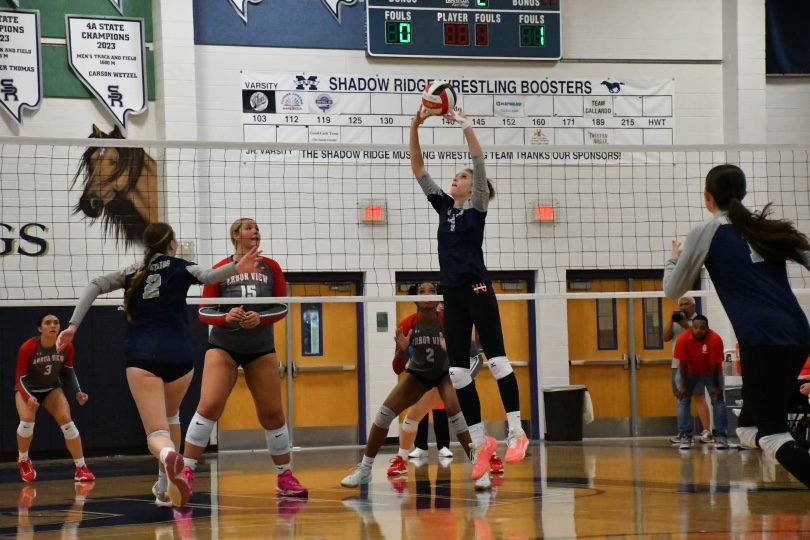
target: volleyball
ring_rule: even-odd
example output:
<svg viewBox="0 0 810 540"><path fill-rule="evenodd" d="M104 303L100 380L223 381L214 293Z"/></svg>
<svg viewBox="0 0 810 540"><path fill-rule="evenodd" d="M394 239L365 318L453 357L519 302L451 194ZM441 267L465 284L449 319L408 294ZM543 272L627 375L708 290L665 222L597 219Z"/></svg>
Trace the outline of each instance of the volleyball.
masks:
<svg viewBox="0 0 810 540"><path fill-rule="evenodd" d="M425 111L431 115L444 115L453 110L456 103L456 93L453 87L447 81L437 80L429 83L422 95L422 104Z"/></svg>

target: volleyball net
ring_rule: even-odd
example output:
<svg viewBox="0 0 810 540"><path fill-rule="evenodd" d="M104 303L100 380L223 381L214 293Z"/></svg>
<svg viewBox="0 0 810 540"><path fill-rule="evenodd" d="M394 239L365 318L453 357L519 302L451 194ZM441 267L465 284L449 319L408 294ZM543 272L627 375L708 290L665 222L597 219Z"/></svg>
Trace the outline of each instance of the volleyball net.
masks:
<svg viewBox="0 0 810 540"><path fill-rule="evenodd" d="M254 218L261 229L263 254L276 260L285 272L317 273L363 273L364 297L394 298L401 275L436 274L439 269L436 240L437 216L413 178L407 147L316 146L142 142L113 139L53 140L16 138L0 140L0 305L17 305L24 301L72 303L93 277L142 260L143 248L139 240L147 223L164 220L174 226L182 257L210 266L233 252L228 229L236 218ZM488 210L484 250L490 271L519 271L533 275L534 296L565 294L576 271L615 271L663 268L673 237L683 240L690 229L708 216L703 204L704 177L710 168L721 163L737 163L748 175L747 207L759 210L772 200L775 217L791 219L801 231L810 232L810 186L808 178L809 148L791 147L507 147L486 149L487 174L498 191ZM472 164L466 148L423 148L428 173L447 191L455 173ZM795 289L807 289L810 275L791 263L790 276Z"/></svg>

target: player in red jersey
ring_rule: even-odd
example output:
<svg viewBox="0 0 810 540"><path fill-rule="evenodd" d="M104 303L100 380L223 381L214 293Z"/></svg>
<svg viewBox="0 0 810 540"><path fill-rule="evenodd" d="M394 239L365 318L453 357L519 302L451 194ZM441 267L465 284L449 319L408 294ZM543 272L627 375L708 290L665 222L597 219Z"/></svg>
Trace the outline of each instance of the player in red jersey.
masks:
<svg viewBox="0 0 810 540"><path fill-rule="evenodd" d="M472 441L449 374L449 364L443 332L444 326L437 310L438 302L432 301L417 302L418 312L412 331L405 335L397 332L397 348L399 353L407 355L408 348L413 349L413 356L399 382L386 398L371 427L364 455L356 470L342 480L341 485L349 488L367 484L373 479L371 469L375 458L387 435L390 426L401 412L414 404L429 390L436 387L446 405L450 425L454 430L466 454L470 456ZM431 283L422 283L418 288L418 295L437 295L436 286Z"/></svg>
<svg viewBox="0 0 810 540"><path fill-rule="evenodd" d="M237 380L238 368L242 367L247 385L254 400L257 416L265 432L267 446L278 473L277 494L281 496L307 497L308 492L293 475L291 469L291 445L281 400L281 385L274 339L274 324L286 316L287 306L272 303L239 305L239 301L233 300L227 305L201 307L199 314L200 321L212 326L203 375L200 403L187 431L184 458L184 475L188 484L192 486L194 469L208 443L215 423L222 415L228 398ZM209 298L286 297L286 283L282 270L276 261L263 257L257 262L262 271L231 277L223 281L204 286L203 296ZM259 246L261 239L259 228L253 219L241 218L232 223L230 237L235 249L234 255L222 260L216 267L240 260L245 253Z"/></svg>
<svg viewBox="0 0 810 540"><path fill-rule="evenodd" d="M96 478L89 470L84 460L81 439L78 431L71 419L69 405L62 387L67 388L74 393L79 404L84 406L89 396L81 390L73 368L74 358L74 349L72 345L58 353L56 347L56 340L60 330L60 321L55 315L45 314L40 318L38 326L39 337L34 337L26 341L19 350L15 378L15 399L20 421L17 431L18 453L18 465L22 479L29 483L37 477L28 453L32 441L36 414L39 407L43 406L59 424L66 441L66 445L74 460L76 467L74 481L92 481Z"/></svg>

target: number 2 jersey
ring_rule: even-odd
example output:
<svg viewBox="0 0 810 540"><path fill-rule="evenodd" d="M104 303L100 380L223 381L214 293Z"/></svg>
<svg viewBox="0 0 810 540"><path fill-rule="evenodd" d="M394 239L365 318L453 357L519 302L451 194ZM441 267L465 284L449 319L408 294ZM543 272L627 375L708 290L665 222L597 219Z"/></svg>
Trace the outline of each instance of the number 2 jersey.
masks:
<svg viewBox="0 0 810 540"><path fill-rule="evenodd" d="M130 320L127 325L127 335L125 351L127 360L147 360L170 364L186 364L194 362L195 350L188 325L186 296L191 285L213 282L236 274L235 264L231 264L215 270L202 267L182 259L157 253L147 266L144 278L135 289L129 303ZM83 294L70 322L78 326L98 294L129 287L140 265L131 265L92 280L90 285Z"/></svg>
<svg viewBox="0 0 810 540"><path fill-rule="evenodd" d="M62 387L66 387L74 393L80 392L80 387L73 368L74 356L74 347L69 343L62 353L57 352L56 347L45 348L38 337L33 337L25 342L19 349L16 370L15 385L17 390L23 398L27 402L32 393L47 392Z"/></svg>
<svg viewBox="0 0 810 540"><path fill-rule="evenodd" d="M243 305L236 301L232 301L227 304L200 309L199 316L201 321L212 326L208 343L236 353L251 354L266 353L275 350L273 323L280 319L277 311L268 309L270 305L244 304L243 311L254 311L260 314L260 325L249 330L241 327L238 323L227 323L225 319L230 309ZM206 285L203 291L203 298L265 298L286 296L286 283L282 270L276 261L261 256L256 272L236 275L218 283ZM214 265L214 269L232 262L233 258L229 257Z"/></svg>
<svg viewBox="0 0 810 540"><path fill-rule="evenodd" d="M399 326L406 336L411 331L411 339L410 343L412 355L407 367L408 371L413 372L432 380L440 378L449 372L449 363L447 353L441 345L440 335L443 331L444 314L440 314L438 323L431 326L423 325L418 319L418 312L400 322ZM470 350L470 364L471 376L475 377L482 365L482 359L475 343L471 341Z"/></svg>

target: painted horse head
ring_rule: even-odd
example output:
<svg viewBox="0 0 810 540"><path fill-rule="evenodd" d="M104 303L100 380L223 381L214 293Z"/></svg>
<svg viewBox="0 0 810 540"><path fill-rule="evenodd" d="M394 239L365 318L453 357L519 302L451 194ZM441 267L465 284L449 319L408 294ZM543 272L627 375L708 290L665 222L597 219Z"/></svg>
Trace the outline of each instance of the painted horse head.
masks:
<svg viewBox="0 0 810 540"><path fill-rule="evenodd" d="M81 174L83 181L83 192L74 210L74 214L82 213L93 221L101 220L105 237L111 237L127 246L142 242L143 233L147 225L159 221L157 163L141 148L103 147L88 147L82 155L80 165L73 179L73 186ZM108 135L94 125L90 138L111 139L125 139L117 125Z"/></svg>

